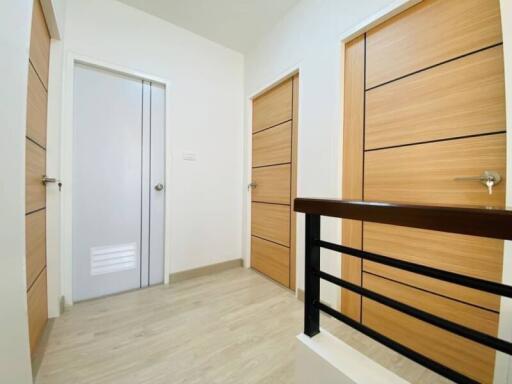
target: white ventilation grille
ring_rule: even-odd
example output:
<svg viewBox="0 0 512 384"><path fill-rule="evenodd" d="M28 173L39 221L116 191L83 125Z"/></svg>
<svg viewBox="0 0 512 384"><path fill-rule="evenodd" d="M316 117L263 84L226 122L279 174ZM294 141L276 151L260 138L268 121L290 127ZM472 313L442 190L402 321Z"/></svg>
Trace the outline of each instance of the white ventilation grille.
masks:
<svg viewBox="0 0 512 384"><path fill-rule="evenodd" d="M137 264L136 261L136 257L137 243L131 243L129 244L125 244L110 246L93 247L90 251L91 269L91 274L92 276L118 272L127 270L136 269Z"/></svg>

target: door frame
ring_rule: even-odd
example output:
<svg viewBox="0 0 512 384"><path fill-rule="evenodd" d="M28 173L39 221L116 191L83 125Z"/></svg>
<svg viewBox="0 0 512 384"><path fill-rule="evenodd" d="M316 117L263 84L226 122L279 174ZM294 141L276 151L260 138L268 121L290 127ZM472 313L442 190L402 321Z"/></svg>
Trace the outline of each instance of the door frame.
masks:
<svg viewBox="0 0 512 384"><path fill-rule="evenodd" d="M340 36L340 61L339 65L341 97L340 103L341 129L343 138L344 94L344 61L345 45L354 38L424 0L396 0L396 1L349 29ZM512 159L512 36L511 27L506 30L504 28L503 39L506 107L506 123L507 127L506 136L507 141L506 186L506 206L512 205L512 166L510 166ZM512 357L497 351L495 362L494 383L512 383ZM512 299L502 298L499 322L499 337L512 342L512 327L505 328L506 324L512 324ZM503 272L502 283L512 285L512 241L505 241L503 261ZM512 13L501 11L502 26L512 25ZM500 0L500 9L512 10L509 0ZM341 307L341 296L338 294L338 307ZM342 162L343 143L341 143L340 150ZM342 176L339 182L343 182Z"/></svg>
<svg viewBox="0 0 512 384"><path fill-rule="evenodd" d="M301 124L301 115L299 112L301 108L301 96L302 84L300 80L301 66L297 65L289 69L270 82L261 87L246 98L245 131L245 153L244 160L245 166L243 190L244 195L243 198L244 203L243 210L242 247L244 267L250 268L251 264L251 238L252 234L251 227L252 214L251 211L252 203L251 192L247 187L252 178L252 131L253 103L254 99L282 83L293 78L295 76L299 76L298 99L297 108L292 110L294 123L292 129L296 136L292 140L292 178L295 173L295 180L292 180L292 186L295 186L295 196L299 196L299 155L298 150L300 146L300 136L299 132ZM290 260L294 263L290 262L290 271L294 266L293 284L290 278L290 285L296 296L298 295L299 266L297 261L300 248L303 251L302 243L297 240L302 238L302 231L300 231L296 213L291 214L295 216L291 223L290 230L295 243L290 245ZM294 196L293 191L291 191L292 198ZM292 97L295 98L295 92Z"/></svg>
<svg viewBox="0 0 512 384"><path fill-rule="evenodd" d="M72 285L73 267L72 246L72 201L73 197L72 184L73 154L73 118L74 96L74 70L76 64L82 64L125 75L148 81L159 83L165 87L165 173L165 210L164 233L167 233L171 225L170 215L173 205L171 189L172 183L170 146L172 134L170 119L170 100L171 84L169 80L133 69L121 66L70 51L65 55L64 74L65 83L62 100L62 126L60 151L61 157L61 166L60 173L63 184L61 195L61 258L60 262L61 278L61 293L66 306L73 306ZM170 262L171 257L170 250L170 245L166 235L164 237L164 284L169 284Z"/></svg>

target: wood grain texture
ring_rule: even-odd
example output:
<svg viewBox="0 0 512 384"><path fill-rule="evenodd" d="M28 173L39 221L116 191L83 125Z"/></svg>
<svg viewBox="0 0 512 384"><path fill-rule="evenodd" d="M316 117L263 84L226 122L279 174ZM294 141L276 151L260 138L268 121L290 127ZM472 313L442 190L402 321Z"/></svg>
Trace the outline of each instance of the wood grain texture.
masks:
<svg viewBox="0 0 512 384"><path fill-rule="evenodd" d="M363 222L354 220L342 220L342 244L355 249L362 249L362 232ZM343 279L360 286L361 284L361 278L362 262L360 258L344 254L341 254L341 275ZM341 312L346 315L357 321L360 321L361 315L361 296L348 290L341 288Z"/></svg>
<svg viewBox="0 0 512 384"><path fill-rule="evenodd" d="M291 174L291 164L287 164L283 165L279 165L252 169L252 181L257 185L252 191L252 201L285 204L290 204L290 190L291 186L290 182Z"/></svg>
<svg viewBox="0 0 512 384"><path fill-rule="evenodd" d="M367 34L367 71L366 86L369 88L473 51L502 42L502 37L499 0L426 0L392 18L371 30Z"/></svg>
<svg viewBox="0 0 512 384"><path fill-rule="evenodd" d="M481 383L492 383L495 351L455 335L370 300L363 298L363 323L380 333L410 348L468 376Z"/></svg>
<svg viewBox="0 0 512 384"><path fill-rule="evenodd" d="M42 182L42 177L45 173L46 167L46 151L30 141L31 140L26 139L26 212L31 212L38 209L44 208L46 204L46 189Z"/></svg>
<svg viewBox="0 0 512 384"><path fill-rule="evenodd" d="M504 206L505 200L505 181L493 188L493 194L489 195L487 188L478 181L468 180L456 182L455 178L480 176L485 170L497 171L504 179L505 173L505 134L491 135L373 151L365 153L365 200L403 202L407 203L453 205Z"/></svg>
<svg viewBox="0 0 512 384"><path fill-rule="evenodd" d="M46 266L46 210L42 210L30 214L26 216L26 257L27 287L31 287L35 280L40 273Z"/></svg>
<svg viewBox="0 0 512 384"><path fill-rule="evenodd" d="M365 36L363 35L347 43L345 47L344 82L344 94L343 159L342 198L347 199L363 199L364 119L364 108L365 102L364 87ZM342 244L354 248L361 249L362 233L362 221L342 220ZM341 289L341 312L359 322L361 310L361 296L347 290ZM342 255L342 266L341 277L355 284L361 285L361 259L347 255Z"/></svg>
<svg viewBox="0 0 512 384"><path fill-rule="evenodd" d="M254 167L273 165L277 164L290 163L292 159L292 121L289 121L269 129L257 133L253 135L253 155L252 159Z"/></svg>
<svg viewBox="0 0 512 384"><path fill-rule="evenodd" d="M28 88L27 111L27 130L26 135L41 146L46 147L47 115L47 92L36 73L32 65L29 64Z"/></svg>
<svg viewBox="0 0 512 384"><path fill-rule="evenodd" d="M290 289L295 290L296 288L296 213L294 209L294 200L297 196L297 179L298 157L298 126L299 104L299 75L293 76L293 99L292 103L293 107L292 134L292 153L291 176L291 206L290 229L290 260L289 285Z"/></svg>
<svg viewBox="0 0 512 384"><path fill-rule="evenodd" d="M252 236L251 241L251 267L268 276L288 288L290 284L289 275L289 260L290 248Z"/></svg>
<svg viewBox="0 0 512 384"><path fill-rule="evenodd" d="M372 223L364 223L364 250L398 259L429 266L439 269L496 282L501 282L503 263L503 241L480 237L453 234L427 230ZM472 289L414 274L407 274L407 283L421 288L499 312L499 297ZM402 279L393 268L365 261L364 270L386 277Z"/></svg>
<svg viewBox="0 0 512 384"><path fill-rule="evenodd" d="M42 82L45 88L48 89L49 64L50 50L50 37L43 11L39 0L34 0L31 34L30 53L30 60Z"/></svg>
<svg viewBox="0 0 512 384"><path fill-rule="evenodd" d="M502 46L497 46L436 67L374 89L366 93L366 113L365 148L370 149L479 134L506 130L505 113L505 90Z"/></svg>
<svg viewBox="0 0 512 384"><path fill-rule="evenodd" d="M497 337L498 331L499 314L494 312L479 308L440 296L374 275L367 273L363 273L363 286L368 289L395 300L408 305L425 311L442 318L481 332Z"/></svg>
<svg viewBox="0 0 512 384"><path fill-rule="evenodd" d="M290 206L274 204L259 203L253 202L252 205L252 235L275 242L288 247L289 245L290 217Z"/></svg>
<svg viewBox="0 0 512 384"><path fill-rule="evenodd" d="M29 334L31 353L34 353L40 338L46 326L48 320L47 299L47 280L46 267L41 273L27 293L28 316L29 330Z"/></svg>
<svg viewBox="0 0 512 384"><path fill-rule="evenodd" d="M292 119L292 91L293 93L292 79L288 79L270 90L254 99L253 104L253 133L282 123Z"/></svg>

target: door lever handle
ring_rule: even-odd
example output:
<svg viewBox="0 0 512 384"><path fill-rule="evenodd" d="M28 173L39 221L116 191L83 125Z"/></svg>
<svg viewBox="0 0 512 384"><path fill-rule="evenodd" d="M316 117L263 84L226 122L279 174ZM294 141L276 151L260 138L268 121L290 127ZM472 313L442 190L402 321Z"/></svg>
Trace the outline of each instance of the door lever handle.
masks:
<svg viewBox="0 0 512 384"><path fill-rule="evenodd" d="M55 178L48 177L45 175L43 175L41 179L42 182L45 186L48 183L56 183L57 181L57 179Z"/></svg>
<svg viewBox="0 0 512 384"><path fill-rule="evenodd" d="M478 176L466 177L457 177L453 179L456 181L469 181L473 180L475 181L479 181L488 188L489 194L492 194L493 187L500 183L502 179L500 174L495 171L484 171L482 175Z"/></svg>

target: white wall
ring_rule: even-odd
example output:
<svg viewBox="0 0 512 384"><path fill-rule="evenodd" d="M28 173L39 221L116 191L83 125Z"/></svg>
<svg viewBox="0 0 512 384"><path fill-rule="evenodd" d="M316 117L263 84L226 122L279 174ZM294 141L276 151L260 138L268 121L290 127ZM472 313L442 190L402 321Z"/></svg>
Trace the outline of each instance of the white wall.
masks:
<svg viewBox="0 0 512 384"><path fill-rule="evenodd" d="M27 307L26 298L25 240L25 145L28 62L31 18L32 12L32 0L18 0L14 2L0 1L0 71L3 77L0 92L0 231L0 242L2 249L0 253L0 352L0 382L21 384L32 383L28 339Z"/></svg>
<svg viewBox="0 0 512 384"><path fill-rule="evenodd" d="M170 273L233 259L241 258L243 126L243 56L237 53L157 18L112 0L68 0L66 7L66 19L62 44L55 46L55 52L63 58L52 63L51 73L58 79L59 68L64 62L64 75L60 82L62 93L50 98L50 104L61 106L50 111L49 119L61 121L62 168L60 172L63 179L63 214L64 220L71 207L69 193L71 178L70 168L66 161L69 151L70 117L72 109L70 87L73 69L67 64L71 53L168 80L170 93L169 107L170 131L168 154L170 167L168 171L167 193L170 198L170 221L166 229L170 258ZM71 235L69 222L63 221L63 245L61 261L63 269L62 290L69 302L71 287L71 262L68 241ZM187 162L182 159L183 152L196 152L197 162ZM59 138L55 137L53 144L58 145ZM51 295L60 296L57 289Z"/></svg>
<svg viewBox="0 0 512 384"><path fill-rule="evenodd" d="M340 36L344 32L392 2L391 0L342 1L338 0L303 0L272 30L261 43L246 55L245 75L246 89L246 101L250 97L295 68L300 69L298 175L298 197L328 197L337 198L341 196L341 143L340 52ZM304 271L303 267L304 253L304 222L303 215L299 215L297 222L297 288L304 289ZM322 238L339 243L341 230L339 220L322 219ZM340 275L340 262L338 254L325 251L322 261L322 268L336 275ZM337 303L339 289L327 283L322 282L322 298L333 304ZM250 164L250 119L246 119L246 164ZM248 237L244 236L244 249L247 263L250 257ZM244 222L246 233L250 222L250 213L246 208L244 212ZM246 176L245 183L249 182L250 168L246 168Z"/></svg>

